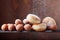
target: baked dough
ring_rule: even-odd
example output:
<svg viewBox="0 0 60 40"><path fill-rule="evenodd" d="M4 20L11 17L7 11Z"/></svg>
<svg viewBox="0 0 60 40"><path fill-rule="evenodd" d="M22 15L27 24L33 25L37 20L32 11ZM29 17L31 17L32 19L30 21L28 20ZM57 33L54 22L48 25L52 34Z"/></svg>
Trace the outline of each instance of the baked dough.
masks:
<svg viewBox="0 0 60 40"><path fill-rule="evenodd" d="M47 26L56 25L56 21L51 17L45 17L42 22L47 24Z"/></svg>
<svg viewBox="0 0 60 40"><path fill-rule="evenodd" d="M36 31L42 31L46 30L47 26L45 23L40 23L42 24L36 24L32 26L32 29Z"/></svg>
<svg viewBox="0 0 60 40"><path fill-rule="evenodd" d="M41 21L41 19L37 16L33 14L28 14L26 18L30 23L35 24L42 22Z"/></svg>

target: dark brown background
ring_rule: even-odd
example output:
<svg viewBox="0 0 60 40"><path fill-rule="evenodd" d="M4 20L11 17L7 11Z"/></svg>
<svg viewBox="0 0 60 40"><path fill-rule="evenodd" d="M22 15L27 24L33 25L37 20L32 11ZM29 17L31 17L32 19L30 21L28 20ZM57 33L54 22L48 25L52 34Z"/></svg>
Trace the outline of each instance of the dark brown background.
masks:
<svg viewBox="0 0 60 40"><path fill-rule="evenodd" d="M14 23L14 20L18 18L22 20L25 18L28 13L32 13L37 15L42 19L46 16L50 16L54 18L56 20L58 27L58 31L60 28L60 24L59 26L60 22L60 0L0 0L0 26L4 23Z"/></svg>
<svg viewBox="0 0 60 40"><path fill-rule="evenodd" d="M30 0L0 0L0 24L7 23L14 23L15 19L20 18L18 19L22 19L20 20L24 19L27 14L31 11L31 7L32 1Z"/></svg>
<svg viewBox="0 0 60 40"><path fill-rule="evenodd" d="M58 25L59 26L60 26L59 24L60 22L59 23L60 19L59 16L60 18L60 0L0 0L0 24L7 23L14 23L14 21L17 17L18 18L22 20L25 18L28 13L33 13L37 15L42 18L46 16L50 16L53 17L56 21ZM59 28L60 28L60 27L59 27Z"/></svg>
<svg viewBox="0 0 60 40"><path fill-rule="evenodd" d="M32 13L38 15L42 20L44 17L49 16L53 17L56 21L58 26L58 30L60 30L60 0L0 0L0 26L5 23L14 23L15 19L19 18L19 19L23 20L25 18L27 14ZM29 38L27 40L31 39L31 40L35 40L35 39L37 40L41 38L42 40L46 39L49 40L49 39L60 39L60 33L56 32L54 33L54 32L53 33L45 33L45 32L43 32L41 33L41 32L33 32L32 33L30 32L30 33L27 32L27 33L24 34L24 33L16 32L15 34L14 32L7 32L7 33L4 33L4 32L0 33L0 38L2 38L2 39L8 39L9 40L9 39L12 39L15 40L16 39L16 40L20 38L22 39L26 37L26 38ZM28 35L30 36L28 37ZM36 34L38 34L36 35ZM6 35L8 35L6 36ZM21 36L23 36L21 37ZM41 37L39 38L39 37ZM32 38L32 39L31 38Z"/></svg>

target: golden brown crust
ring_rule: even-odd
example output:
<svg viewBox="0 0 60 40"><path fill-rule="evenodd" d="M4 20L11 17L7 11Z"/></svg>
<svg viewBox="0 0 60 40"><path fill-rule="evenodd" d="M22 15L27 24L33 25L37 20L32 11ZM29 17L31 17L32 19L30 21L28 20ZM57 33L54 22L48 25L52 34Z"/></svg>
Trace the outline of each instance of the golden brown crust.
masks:
<svg viewBox="0 0 60 40"><path fill-rule="evenodd" d="M23 22L24 24L28 24L30 22L26 19L24 19Z"/></svg>
<svg viewBox="0 0 60 40"><path fill-rule="evenodd" d="M42 23L41 24L33 25L32 28L33 30L38 31L42 31L46 30L47 26L46 24Z"/></svg>
<svg viewBox="0 0 60 40"><path fill-rule="evenodd" d="M1 30L6 31L4 30L8 30L8 25L7 24L3 24L1 27Z"/></svg>
<svg viewBox="0 0 60 40"><path fill-rule="evenodd" d="M56 25L56 21L51 17L45 17L42 22L47 24L47 26L54 25Z"/></svg>
<svg viewBox="0 0 60 40"><path fill-rule="evenodd" d="M40 23L41 21L41 19L37 16L33 14L28 14L27 17L26 17L29 22L33 24Z"/></svg>
<svg viewBox="0 0 60 40"><path fill-rule="evenodd" d="M23 24L18 24L16 27L17 32L18 31L22 31L23 29Z"/></svg>
<svg viewBox="0 0 60 40"><path fill-rule="evenodd" d="M15 29L15 28L14 24L8 24L8 30L11 31Z"/></svg>
<svg viewBox="0 0 60 40"><path fill-rule="evenodd" d="M24 27L25 30L30 31L32 28L30 24L25 24Z"/></svg>
<svg viewBox="0 0 60 40"><path fill-rule="evenodd" d="M16 26L18 24L22 24L22 21L20 19L16 19L15 22Z"/></svg>

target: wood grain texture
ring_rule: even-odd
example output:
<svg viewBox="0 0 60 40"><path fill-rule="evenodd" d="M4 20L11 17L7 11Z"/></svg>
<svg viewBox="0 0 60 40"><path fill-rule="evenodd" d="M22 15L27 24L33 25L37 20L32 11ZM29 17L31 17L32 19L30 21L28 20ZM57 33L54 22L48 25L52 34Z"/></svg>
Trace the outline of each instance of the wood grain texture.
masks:
<svg viewBox="0 0 60 40"><path fill-rule="evenodd" d="M49 16L53 17L56 21L58 26L58 31L60 29L59 25L60 27L59 22L60 24L60 17L59 19L60 15L60 0L0 0L0 26L4 23L14 23L14 20L18 18L22 20L26 17L27 14L32 13L37 15L42 19L47 16Z"/></svg>
<svg viewBox="0 0 60 40"><path fill-rule="evenodd" d="M0 25L4 23L14 23L15 19L19 19L18 18L22 20L23 20L30 11L31 9L31 4L32 4L31 0L25 0L27 1L23 0L0 0Z"/></svg>
<svg viewBox="0 0 60 40"><path fill-rule="evenodd" d="M0 40L60 40L60 33L58 32L54 32L50 33L46 32L3 32L1 33L0 34Z"/></svg>
<svg viewBox="0 0 60 40"><path fill-rule="evenodd" d="M33 0L33 12L32 13L37 15L42 19L47 16L49 16L55 19L58 26L58 30L60 30L60 17L59 19L60 15L60 0Z"/></svg>
<svg viewBox="0 0 60 40"><path fill-rule="evenodd" d="M60 30L60 17L59 19L60 15L60 0L46 0L45 5L46 9L46 13L43 15L48 16L49 16L53 17L56 21L58 26L58 30Z"/></svg>
<svg viewBox="0 0 60 40"><path fill-rule="evenodd" d="M23 20L26 16L26 15L30 13L38 15L41 19L42 19L47 16L53 17L56 21L58 26L58 30L60 30L60 0L0 0L0 26L5 23L14 23L15 19L19 18L19 19ZM12 40L16 39L16 40L21 38L22 35L22 38L26 38L24 37L28 38L27 37L29 38L25 40L27 40L32 39L30 40L35 40L36 39L37 40L41 38L41 40L46 40L53 39L51 40L55 39L58 40L56 39L60 39L60 33L59 32L57 33L55 32L51 33L47 33L43 32L43 33L38 32L37 34L37 32L31 33L20 33L16 32L18 33L0 33L0 38L3 39L4 38L8 40L9 39L14 39ZM6 37L6 35L7 35L7 36ZM29 36L28 37L28 35L29 35ZM8 38L7 39L7 37L8 37Z"/></svg>

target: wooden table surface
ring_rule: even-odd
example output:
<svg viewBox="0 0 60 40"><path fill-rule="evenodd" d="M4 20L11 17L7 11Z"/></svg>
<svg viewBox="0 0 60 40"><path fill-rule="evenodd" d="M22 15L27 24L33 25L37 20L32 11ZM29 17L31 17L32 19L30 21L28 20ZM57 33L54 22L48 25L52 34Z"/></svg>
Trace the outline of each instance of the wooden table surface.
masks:
<svg viewBox="0 0 60 40"><path fill-rule="evenodd" d="M10 32L12 31L8 31L2 32L4 31L0 31L0 40L60 40L60 32L26 32L28 31L20 32L14 31Z"/></svg>

